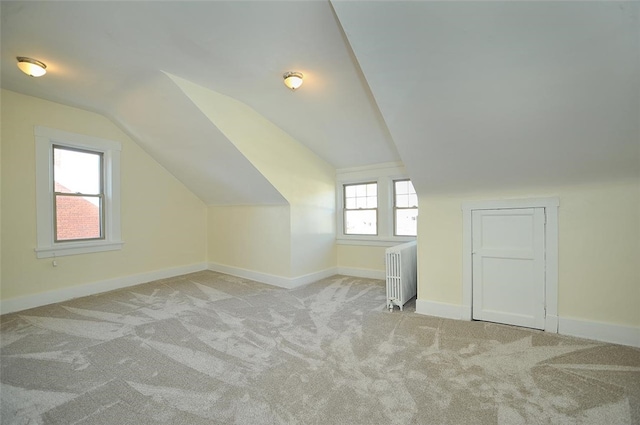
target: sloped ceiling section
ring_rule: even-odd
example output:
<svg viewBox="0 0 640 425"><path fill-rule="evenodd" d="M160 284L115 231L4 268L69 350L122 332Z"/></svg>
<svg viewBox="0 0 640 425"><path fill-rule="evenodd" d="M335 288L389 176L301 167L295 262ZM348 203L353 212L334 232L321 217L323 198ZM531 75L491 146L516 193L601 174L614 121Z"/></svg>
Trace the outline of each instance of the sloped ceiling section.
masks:
<svg viewBox="0 0 640 425"><path fill-rule="evenodd" d="M289 135L246 105L236 100L173 75L168 74L171 79L203 113L252 163L292 206L301 204L309 199L321 198L320 207L325 208L334 202L335 178L335 169ZM329 201L325 200L327 193Z"/></svg>
<svg viewBox="0 0 640 425"><path fill-rule="evenodd" d="M142 147L153 155L158 162L162 164L208 205L279 204L287 204L286 200L258 170L184 94L169 77L162 73L139 84L133 89L122 94L111 108L113 120L129 133Z"/></svg>
<svg viewBox="0 0 640 425"><path fill-rule="evenodd" d="M150 154L208 204L278 204L286 201L163 73L167 72L235 99L247 105L336 168L359 166L399 160L399 156L329 2L329 0L296 2L271 1L137 2L102 1L98 2L0 1L1 28L1 80L3 88L104 114L124 129ZM30 56L48 64L48 75L37 79L24 76L16 66L16 56ZM305 73L305 84L293 93L283 85L282 74L290 69Z"/></svg>
<svg viewBox="0 0 640 425"><path fill-rule="evenodd" d="M332 4L395 142L400 155L419 193L464 192L481 190L596 181L620 178L640 178L640 45L639 2L357 2L333 0Z"/></svg>

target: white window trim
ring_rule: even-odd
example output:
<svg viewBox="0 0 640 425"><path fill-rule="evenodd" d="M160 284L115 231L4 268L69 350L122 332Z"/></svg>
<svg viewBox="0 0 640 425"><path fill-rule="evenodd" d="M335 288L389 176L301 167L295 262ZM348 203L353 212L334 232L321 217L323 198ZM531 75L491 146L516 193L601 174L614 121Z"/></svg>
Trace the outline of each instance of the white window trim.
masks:
<svg viewBox="0 0 640 425"><path fill-rule="evenodd" d="M393 180L409 179L401 163L386 163L377 165L337 170L336 175L337 226L336 243L340 245L392 246L402 243L416 240L416 236L394 236L393 187ZM377 209L378 235L350 235L344 234L344 185L368 183L376 182L378 186L378 204Z"/></svg>
<svg viewBox="0 0 640 425"><path fill-rule="evenodd" d="M120 211L120 159L121 143L40 126L36 126L34 130L36 149L36 197L37 223L37 246L35 250L37 258L47 258L89 253L116 250L122 249ZM103 153L105 174L104 191L105 197L104 218L105 238L100 240L69 242L54 242L53 203L53 162L52 153L54 144L65 147L76 148Z"/></svg>

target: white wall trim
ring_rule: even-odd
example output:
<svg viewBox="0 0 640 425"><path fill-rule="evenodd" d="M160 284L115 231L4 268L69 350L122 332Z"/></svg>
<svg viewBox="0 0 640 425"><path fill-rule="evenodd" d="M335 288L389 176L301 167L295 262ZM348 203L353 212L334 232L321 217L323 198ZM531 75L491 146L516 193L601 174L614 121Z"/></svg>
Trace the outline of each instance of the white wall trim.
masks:
<svg viewBox="0 0 640 425"><path fill-rule="evenodd" d="M121 192L120 163L121 143L117 142L40 126L34 126L36 165L36 226L37 246L35 250L37 258L45 258L117 250L121 249L123 243L121 239ZM53 183L54 178L53 163L53 149L54 145L85 149L103 154L104 168L103 182L104 188L103 209L104 215L103 232L103 239L96 240L68 242L55 242L54 237L54 218Z"/></svg>
<svg viewBox="0 0 640 425"><path fill-rule="evenodd" d="M462 202L462 210L476 210L499 209L530 208L546 208L557 207L560 205L559 198L555 197L548 198L533 198L511 199L477 201Z"/></svg>
<svg viewBox="0 0 640 425"><path fill-rule="evenodd" d="M68 300L132 286L160 279L168 278L205 270L207 268L205 262L191 265L160 270L100 281L36 294L12 298L0 301L0 313L5 314L24 310L54 303L68 301Z"/></svg>
<svg viewBox="0 0 640 425"><path fill-rule="evenodd" d="M355 277L373 279L386 280L386 273L384 270L364 269L360 268L344 267L337 267L337 274Z"/></svg>
<svg viewBox="0 0 640 425"><path fill-rule="evenodd" d="M293 289L337 274L337 268L333 267L320 271L292 278L265 273L211 262L208 265L208 269L213 271L247 279L287 289Z"/></svg>
<svg viewBox="0 0 640 425"><path fill-rule="evenodd" d="M404 174L404 166L403 162L399 161L390 162L367 165L363 166L349 167L344 168L336 169L336 176L349 175L353 176L359 173L363 173L369 175L373 172L377 174L396 174L400 169Z"/></svg>
<svg viewBox="0 0 640 425"><path fill-rule="evenodd" d="M558 330L558 326L559 318L557 315L553 315L547 314L545 318L545 325L544 329L546 332L559 333Z"/></svg>
<svg viewBox="0 0 640 425"><path fill-rule="evenodd" d="M640 348L640 327L636 327L569 318L565 318L547 315L547 321L553 322L547 325L555 330L562 335L571 336L609 343L618 344ZM416 313L426 315L450 319L460 320L465 315L464 306L418 299L416 302Z"/></svg>
<svg viewBox="0 0 640 425"><path fill-rule="evenodd" d="M463 318L463 306L453 304L417 299L416 302L416 313L423 315L427 315L432 316L459 320Z"/></svg>
<svg viewBox="0 0 640 425"><path fill-rule="evenodd" d="M395 237L395 239L386 238L382 238L375 236L370 239L360 239L356 237L352 238L348 238L343 235L339 238L336 238L336 245L346 245L369 246L374 246L391 247L408 242L415 241L417 237Z"/></svg>
<svg viewBox="0 0 640 425"><path fill-rule="evenodd" d="M332 267L327 269L289 279L293 289L294 288L306 285L329 277L333 276L337 274L337 267Z"/></svg>
<svg viewBox="0 0 640 425"><path fill-rule="evenodd" d="M462 202L463 218L463 251L462 290L463 294L462 305L462 319L471 320L472 314L472 210L526 208L544 208L546 217L545 234L545 254L546 258L545 281L545 304L546 308L545 331L557 333L558 329L558 241L558 210L560 203L559 198L546 198L514 199Z"/></svg>
<svg viewBox="0 0 640 425"><path fill-rule="evenodd" d="M570 318L559 318L558 330L560 334L596 340L599 341L636 347L640 347L640 327L634 327L601 322L588 321Z"/></svg>

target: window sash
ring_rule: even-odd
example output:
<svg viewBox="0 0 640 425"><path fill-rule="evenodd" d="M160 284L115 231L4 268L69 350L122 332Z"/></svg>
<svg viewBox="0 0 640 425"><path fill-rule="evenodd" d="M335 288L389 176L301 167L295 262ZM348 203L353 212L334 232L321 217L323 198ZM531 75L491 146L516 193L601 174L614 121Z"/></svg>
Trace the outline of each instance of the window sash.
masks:
<svg viewBox="0 0 640 425"><path fill-rule="evenodd" d="M393 180L392 184L393 186L393 236L417 236L417 230L415 234L406 234L398 232L398 211L406 211L413 210L418 211L418 205L411 205L404 207L398 206L398 196L412 195L416 194L415 189L406 193L398 194L397 187L397 183L402 182L407 182L411 183L411 179L403 179L399 180Z"/></svg>
<svg viewBox="0 0 640 425"><path fill-rule="evenodd" d="M378 234L378 183L374 181L359 183L351 184L343 184L343 234L348 235L377 236ZM363 212L367 211L374 211L375 227L375 233L358 233L348 232L347 227L348 222L347 218L348 212ZM375 208L369 207L365 208L359 207L350 208L346 206L349 204L348 199L354 199L356 200L355 204L358 204L357 199L366 199L366 205L373 196L370 196L366 191L368 185L375 185ZM356 188L356 196L347 196L347 187L352 187ZM361 187L365 186L365 195L357 195L357 187Z"/></svg>
<svg viewBox="0 0 640 425"><path fill-rule="evenodd" d="M51 146L51 169L55 176L51 180L52 184L53 208L52 220L53 228L53 239L54 243L63 243L105 240L105 179L104 152L53 144ZM98 169L99 177L99 193L69 192L61 192L55 190L56 186L55 171L55 150L76 152L89 154L98 156L99 162ZM98 200L99 237L78 238L60 239L58 233L58 199L63 197L94 198Z"/></svg>
<svg viewBox="0 0 640 425"><path fill-rule="evenodd" d="M83 241L105 240L104 209L104 196L100 194L96 195L89 195L78 193L67 193L55 192L53 198L53 221L54 243L65 243ZM98 237L74 238L61 239L58 235L58 199L63 197L70 198L94 198L98 199L98 213L99 235Z"/></svg>

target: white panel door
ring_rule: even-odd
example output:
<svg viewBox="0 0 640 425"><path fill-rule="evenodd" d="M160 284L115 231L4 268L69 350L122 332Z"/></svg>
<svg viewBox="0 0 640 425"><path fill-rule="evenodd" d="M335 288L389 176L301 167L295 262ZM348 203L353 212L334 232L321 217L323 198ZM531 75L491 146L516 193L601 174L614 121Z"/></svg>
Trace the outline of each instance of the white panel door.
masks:
<svg viewBox="0 0 640 425"><path fill-rule="evenodd" d="M472 210L472 292L473 296L472 313L473 319L514 325L539 329L544 329L545 315L545 250L544 230L545 222L544 208L528 208L524 209Z"/></svg>

